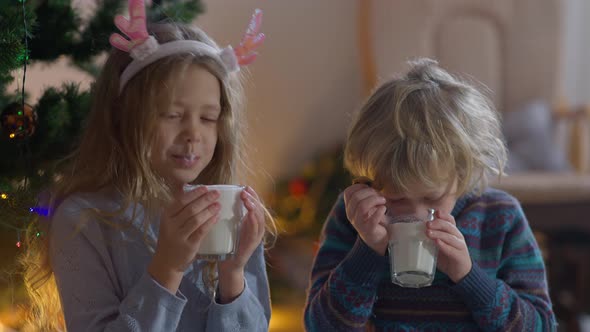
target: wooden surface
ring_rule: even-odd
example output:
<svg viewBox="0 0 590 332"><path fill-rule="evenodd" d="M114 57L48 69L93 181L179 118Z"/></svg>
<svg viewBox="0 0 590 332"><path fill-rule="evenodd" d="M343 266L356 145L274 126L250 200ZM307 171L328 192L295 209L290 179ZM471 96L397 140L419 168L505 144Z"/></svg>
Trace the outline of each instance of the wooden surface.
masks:
<svg viewBox="0 0 590 332"><path fill-rule="evenodd" d="M584 202L590 205L590 174L566 173L558 173L529 172L520 174L513 174L505 177L500 180L492 180L489 186L507 191L520 200L521 204L535 205L563 203Z"/></svg>
<svg viewBox="0 0 590 332"><path fill-rule="evenodd" d="M554 231L569 230L585 230L590 231L590 174L564 173L526 173L524 174L515 174L504 178L500 181L492 181L491 186L508 192L517 198L521 203L531 226L535 230L546 232L550 234Z"/></svg>

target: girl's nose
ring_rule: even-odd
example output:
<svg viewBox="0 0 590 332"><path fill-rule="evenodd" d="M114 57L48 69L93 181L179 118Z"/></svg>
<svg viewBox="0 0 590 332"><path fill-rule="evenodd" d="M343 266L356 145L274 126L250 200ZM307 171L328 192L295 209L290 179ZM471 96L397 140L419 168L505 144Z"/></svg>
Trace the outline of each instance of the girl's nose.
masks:
<svg viewBox="0 0 590 332"><path fill-rule="evenodd" d="M184 134L183 132L184 140L187 142L191 143L198 142L200 139L200 130L199 130L197 121L192 119L188 121L187 122L187 123L184 129L183 128Z"/></svg>
<svg viewBox="0 0 590 332"><path fill-rule="evenodd" d="M191 143L198 142L200 139L200 135L199 137L198 133L188 133L185 137L186 142Z"/></svg>

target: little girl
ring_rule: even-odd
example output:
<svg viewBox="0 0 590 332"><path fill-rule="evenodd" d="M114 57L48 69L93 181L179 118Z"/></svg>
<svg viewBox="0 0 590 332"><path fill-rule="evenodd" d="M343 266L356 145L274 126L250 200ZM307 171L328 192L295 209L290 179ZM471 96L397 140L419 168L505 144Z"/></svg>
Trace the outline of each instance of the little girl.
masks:
<svg viewBox="0 0 590 332"><path fill-rule="evenodd" d="M261 16L257 11L239 48L219 48L202 30L174 24L156 24L146 28L144 4L142 0L129 0L130 21L119 15L115 20L116 25L130 40L118 34L111 36L112 51L94 88L94 100L85 131L66 171L50 190L52 213L41 225L48 227L48 240L44 243L33 239L25 262L30 265L25 278L36 306L35 330L64 330L64 325L71 331L267 331L270 317L270 301L262 241L266 229L272 230L273 222L265 223L267 213L254 190L249 187L240 195L248 212L242 222L239 246L233 258L219 262L214 271L208 262L194 259L201 241L218 219L220 192L202 186L186 194L183 189L186 184L229 184L238 182L238 171L245 169L242 149L244 124L238 71L240 65L251 62L256 54L251 50L261 43L264 36L258 33ZM62 321L56 316L63 309Z"/></svg>
<svg viewBox="0 0 590 332"><path fill-rule="evenodd" d="M506 157L498 116L484 96L472 87L450 75L430 60L418 60L404 78L389 80L376 90L353 121L345 149L345 166L353 176L369 178L370 182L354 184L346 189L336 203L324 226L320 247L313 266L305 313L305 325L308 331L478 331L555 331L555 319L548 293L544 263L536 242L518 201L506 193L486 187L488 174L502 175ZM438 249L437 272L431 287L406 289L390 282L387 253L388 233L385 223L388 217L425 211L430 208L437 210L435 220L427 224L426 235L434 241Z"/></svg>

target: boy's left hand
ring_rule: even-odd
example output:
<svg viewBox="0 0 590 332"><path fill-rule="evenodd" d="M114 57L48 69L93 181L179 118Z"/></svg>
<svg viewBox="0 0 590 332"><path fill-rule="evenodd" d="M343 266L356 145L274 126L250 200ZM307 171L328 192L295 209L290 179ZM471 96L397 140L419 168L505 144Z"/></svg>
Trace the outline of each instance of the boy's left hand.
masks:
<svg viewBox="0 0 590 332"><path fill-rule="evenodd" d="M469 253L464 237L457 227L454 217L447 213L437 211L435 220L427 223L427 228L426 232L428 237L434 240L439 250L437 261L437 266L440 271L448 275L451 280L456 283L463 279L471 270L472 266L472 262Z"/></svg>
<svg viewBox="0 0 590 332"><path fill-rule="evenodd" d="M227 303L240 294L243 289L244 275L244 267L262 240L265 232L265 215L264 210L256 192L249 186L241 193L241 197L247 210L247 213L242 222L241 226L239 244L235 256L218 263L219 279L219 289L222 302Z"/></svg>

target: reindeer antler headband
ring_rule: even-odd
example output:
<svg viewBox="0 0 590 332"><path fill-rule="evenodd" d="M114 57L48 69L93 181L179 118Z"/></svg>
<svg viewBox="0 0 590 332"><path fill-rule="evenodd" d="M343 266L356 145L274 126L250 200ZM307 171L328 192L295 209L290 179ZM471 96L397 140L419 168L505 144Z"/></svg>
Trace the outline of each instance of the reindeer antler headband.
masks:
<svg viewBox="0 0 590 332"><path fill-rule="evenodd" d="M238 71L240 67L252 63L258 54L252 51L264 42L265 35L259 32L262 19L262 11L258 9L254 11L246 32L239 45L234 49L228 46L220 50L202 42L191 40L179 40L161 44L147 32L144 0L128 0L130 20L118 14L114 21L119 30L125 34L130 40L117 33L113 33L109 40L112 46L129 53L133 60L125 69L120 78L119 94L121 93L129 80L140 71L151 63L170 55L182 53L190 53L207 55L223 64L228 73Z"/></svg>

